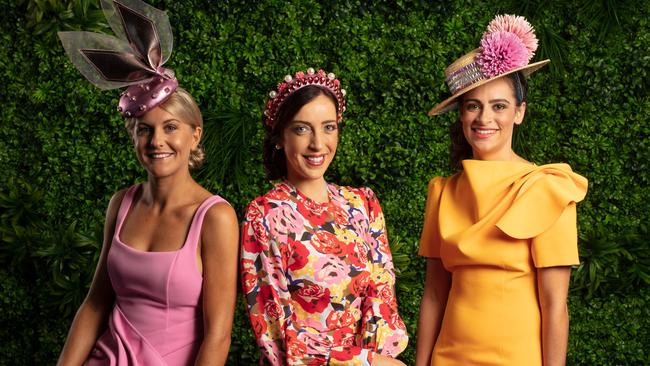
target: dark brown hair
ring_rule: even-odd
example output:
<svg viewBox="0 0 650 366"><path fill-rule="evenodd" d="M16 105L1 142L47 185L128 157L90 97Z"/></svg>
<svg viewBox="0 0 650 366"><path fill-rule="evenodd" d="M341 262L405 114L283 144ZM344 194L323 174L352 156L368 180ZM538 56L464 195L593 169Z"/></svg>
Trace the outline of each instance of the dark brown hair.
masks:
<svg viewBox="0 0 650 366"><path fill-rule="evenodd" d="M462 170L462 160L472 158L473 154L472 148L465 137L460 119L459 119L450 126L449 130L451 143L450 146L450 159L452 168L459 170ZM520 71L504 76L511 81L517 106L521 106L523 102L526 102L527 98L528 85L524 75L521 71ZM458 97L459 108L461 108L464 95ZM517 127L515 124L515 130Z"/></svg>
<svg viewBox="0 0 650 366"><path fill-rule="evenodd" d="M307 104L320 95L326 95L334 104L337 111L338 109L338 104L335 96L328 90L315 85L308 85L292 93L282 104L278 109L276 123L272 126L265 125L265 136L263 144L263 163L267 174L267 178L271 180L286 178L287 173L286 158L283 149L276 149L276 145L281 143L284 130L293 118L303 106Z"/></svg>

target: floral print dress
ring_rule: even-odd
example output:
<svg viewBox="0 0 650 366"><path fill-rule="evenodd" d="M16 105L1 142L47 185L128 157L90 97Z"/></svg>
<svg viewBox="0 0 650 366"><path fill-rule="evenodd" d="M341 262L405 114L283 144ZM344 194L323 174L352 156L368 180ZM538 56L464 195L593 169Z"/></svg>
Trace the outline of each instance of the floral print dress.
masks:
<svg viewBox="0 0 650 366"><path fill-rule="evenodd" d="M243 287L251 322L261 351L260 365L370 365L375 353L395 357L405 349L408 339L405 326L398 314L394 290L395 276L381 208L372 190L365 188L352 188L328 184L329 203L318 203L309 199L287 182L281 182L266 194L249 203L243 225L241 266Z"/></svg>

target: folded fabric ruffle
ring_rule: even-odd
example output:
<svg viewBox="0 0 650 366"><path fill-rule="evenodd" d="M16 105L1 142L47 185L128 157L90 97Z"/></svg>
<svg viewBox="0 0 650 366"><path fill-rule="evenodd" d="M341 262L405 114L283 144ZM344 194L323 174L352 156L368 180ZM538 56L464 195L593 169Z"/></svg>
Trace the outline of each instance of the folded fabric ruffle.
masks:
<svg viewBox="0 0 650 366"><path fill-rule="evenodd" d="M536 237L550 228L572 202L579 202L584 199L587 191L587 179L571 171L570 167L565 164L550 164L535 168L521 179L513 184L513 188L517 193L511 206L498 221L496 226L509 236L518 239L524 239Z"/></svg>

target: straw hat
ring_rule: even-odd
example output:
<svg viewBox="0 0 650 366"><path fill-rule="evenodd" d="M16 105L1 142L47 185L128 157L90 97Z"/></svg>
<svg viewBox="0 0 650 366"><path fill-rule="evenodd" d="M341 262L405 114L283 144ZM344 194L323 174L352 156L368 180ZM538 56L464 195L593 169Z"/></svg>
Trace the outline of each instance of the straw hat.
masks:
<svg viewBox="0 0 650 366"><path fill-rule="evenodd" d="M452 95L432 108L427 115L431 116L442 114L454 109L457 105L457 98L467 92L500 77L519 71L527 76L550 62L548 59L533 63L529 63L537 49L538 41L534 33L533 27L522 16L508 15L497 15L489 24L481 39L480 47L462 56L445 69L445 81L449 88Z"/></svg>

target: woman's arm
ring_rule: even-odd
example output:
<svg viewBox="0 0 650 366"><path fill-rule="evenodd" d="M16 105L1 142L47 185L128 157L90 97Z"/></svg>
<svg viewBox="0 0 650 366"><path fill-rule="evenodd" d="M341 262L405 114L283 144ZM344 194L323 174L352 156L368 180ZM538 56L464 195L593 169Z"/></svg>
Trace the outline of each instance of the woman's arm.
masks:
<svg viewBox="0 0 650 366"><path fill-rule="evenodd" d="M421 302L417 333L416 358L416 366L429 366L431 362L431 355L439 333L446 306L451 281L451 277L449 272L445 270L439 258L427 258L427 263L426 276L424 290Z"/></svg>
<svg viewBox="0 0 650 366"><path fill-rule="evenodd" d="M105 330L107 326L108 317L114 303L115 295L108 274L106 265L108 253L110 248L115 228L115 224L118 210L126 190L122 190L112 197L108 206L105 223L102 248L94 276L88 293L77 312L73 321L65 344L59 358L57 365L63 366L74 365L82 365L86 360L96 341Z"/></svg>
<svg viewBox="0 0 650 366"><path fill-rule="evenodd" d="M219 203L210 208L205 215L201 239L201 259L203 270L203 302L204 338L196 360L196 365L224 365L227 359L230 345L232 325L237 292L237 274L239 229L236 214L232 207L226 203Z"/></svg>
<svg viewBox="0 0 650 366"><path fill-rule="evenodd" d="M569 322L567 306L567 299L570 277L570 267L566 266L556 267L538 268L538 288L540 303L542 327L542 349L543 365L548 366L561 366L565 365L568 337Z"/></svg>

